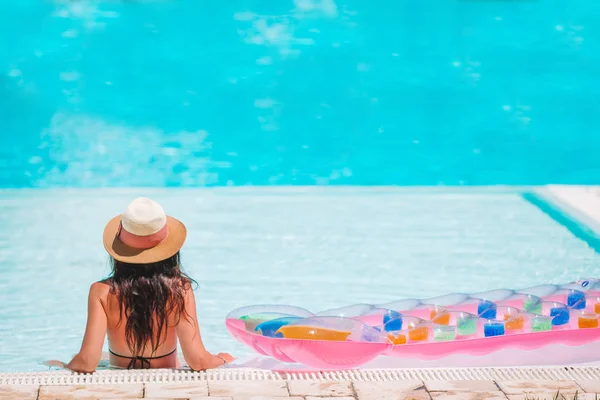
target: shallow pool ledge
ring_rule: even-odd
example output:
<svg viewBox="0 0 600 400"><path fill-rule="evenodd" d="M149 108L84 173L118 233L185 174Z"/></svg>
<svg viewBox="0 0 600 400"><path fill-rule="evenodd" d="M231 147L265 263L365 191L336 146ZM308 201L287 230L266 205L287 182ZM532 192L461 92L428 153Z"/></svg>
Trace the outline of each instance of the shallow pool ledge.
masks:
<svg viewBox="0 0 600 400"><path fill-rule="evenodd" d="M567 212L587 225L597 233L600 234L600 186L579 186L557 185L549 185L538 191L543 196L565 210Z"/></svg>

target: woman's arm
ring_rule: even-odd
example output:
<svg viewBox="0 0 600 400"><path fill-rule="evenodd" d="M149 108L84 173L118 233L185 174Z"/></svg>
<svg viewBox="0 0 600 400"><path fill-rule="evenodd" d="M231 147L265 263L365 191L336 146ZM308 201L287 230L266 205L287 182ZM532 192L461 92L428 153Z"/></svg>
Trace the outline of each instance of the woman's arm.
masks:
<svg viewBox="0 0 600 400"><path fill-rule="evenodd" d="M233 357L225 353L219 353L217 356L213 355L206 350L202 342L197 316L195 297L191 288L186 291L185 300L185 310L187 314L182 315L176 328L178 337L183 353L185 360L190 368L194 370L204 370L219 367L229 362L233 361Z"/></svg>
<svg viewBox="0 0 600 400"><path fill-rule="evenodd" d="M107 329L107 317L101 299L106 290L106 285L96 281L90 288L88 300L88 315L86 328L84 337L80 351L65 367L77 372L88 373L94 372L101 359L102 353L102 349Z"/></svg>

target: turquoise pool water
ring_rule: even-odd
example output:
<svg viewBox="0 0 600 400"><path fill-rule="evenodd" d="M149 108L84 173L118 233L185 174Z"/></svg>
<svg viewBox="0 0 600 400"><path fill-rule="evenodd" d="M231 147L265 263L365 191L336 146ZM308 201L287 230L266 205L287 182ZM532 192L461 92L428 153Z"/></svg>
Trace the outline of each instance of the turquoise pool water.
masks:
<svg viewBox="0 0 600 400"><path fill-rule="evenodd" d="M190 0L164 1L21 0L0 2L0 189L0 215L0 371L42 370L42 359L68 359L79 347L84 327L88 285L108 274L107 259L99 239L105 222L136 196L152 196L189 226L189 239L183 253L184 266L200 283L197 299L205 342L212 351L229 351L242 358L250 353L227 336L222 320L229 310L250 303L290 303L317 310L358 302L378 303L399 298L567 281L600 274L598 252L521 195L518 190L410 189L406 186L574 183L600 184L600 75L600 2L444 0L367 2L358 0L204 1ZM301 185L350 185L343 188L307 188Z"/></svg>
<svg viewBox="0 0 600 400"><path fill-rule="evenodd" d="M0 187L97 186L197 186L305 184L402 185L480 185L487 184L598 183L600 179L600 75L600 2L595 0L495 1L478 0L384 1L371 3L357 0L205 1L188 0L164 1L20 0L0 3Z"/></svg>
<svg viewBox="0 0 600 400"><path fill-rule="evenodd" d="M108 274L107 257L101 244L101 232L108 218L120 212L132 197L142 194L160 201L167 211L187 223L189 236L182 253L184 267L199 283L197 298L199 317L205 343L213 351L229 351L242 359L251 355L249 349L228 337L223 320L230 310L247 304L296 304L316 311L356 303L382 303L405 297L429 297L457 291L476 292L500 287L521 288L545 282L561 283L592 276L600 276L600 254L514 191L320 188L255 188L223 188L210 190L180 189L133 190L127 189L32 191L28 190L0 191L0 371L43 370L39 361L50 358L67 359L78 350L85 326L87 290L92 282Z"/></svg>

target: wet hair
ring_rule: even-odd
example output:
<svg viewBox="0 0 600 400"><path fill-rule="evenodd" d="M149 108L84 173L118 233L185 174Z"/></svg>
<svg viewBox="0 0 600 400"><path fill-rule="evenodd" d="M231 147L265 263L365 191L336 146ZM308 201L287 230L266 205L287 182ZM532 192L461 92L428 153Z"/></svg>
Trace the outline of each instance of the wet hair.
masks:
<svg viewBox="0 0 600 400"><path fill-rule="evenodd" d="M132 264L116 260L111 257L110 262L112 269L110 277L110 293L116 296L119 306L120 315L119 324L123 322L123 316L126 316L125 335L126 343L133 356L141 356L149 343L153 355L165 339L170 315L175 315L177 324L182 314L187 315L185 308L185 291L192 289L192 284L197 285L195 281L183 272L180 265L180 252L162 261L144 264Z"/></svg>

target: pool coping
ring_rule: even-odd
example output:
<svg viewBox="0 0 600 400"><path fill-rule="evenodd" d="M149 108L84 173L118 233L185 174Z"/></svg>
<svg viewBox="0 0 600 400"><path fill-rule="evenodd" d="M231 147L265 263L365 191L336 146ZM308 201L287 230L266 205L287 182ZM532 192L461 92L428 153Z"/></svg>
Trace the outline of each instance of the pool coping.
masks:
<svg viewBox="0 0 600 400"><path fill-rule="evenodd" d="M600 380L600 365L595 366L550 366L528 367L489 367L457 368L401 368L379 369L363 369L332 371L294 371L282 372L250 368L239 368L233 367L202 371L169 369L131 370L99 370L90 374L81 374L65 370L55 370L31 372L16 372L0 373L0 385L65 385L98 384L155 383L180 383L200 381L251 381L314 380L334 382L339 381L357 381L378 382L416 379L425 381L484 380L504 381L513 380L577 380L596 379Z"/></svg>

